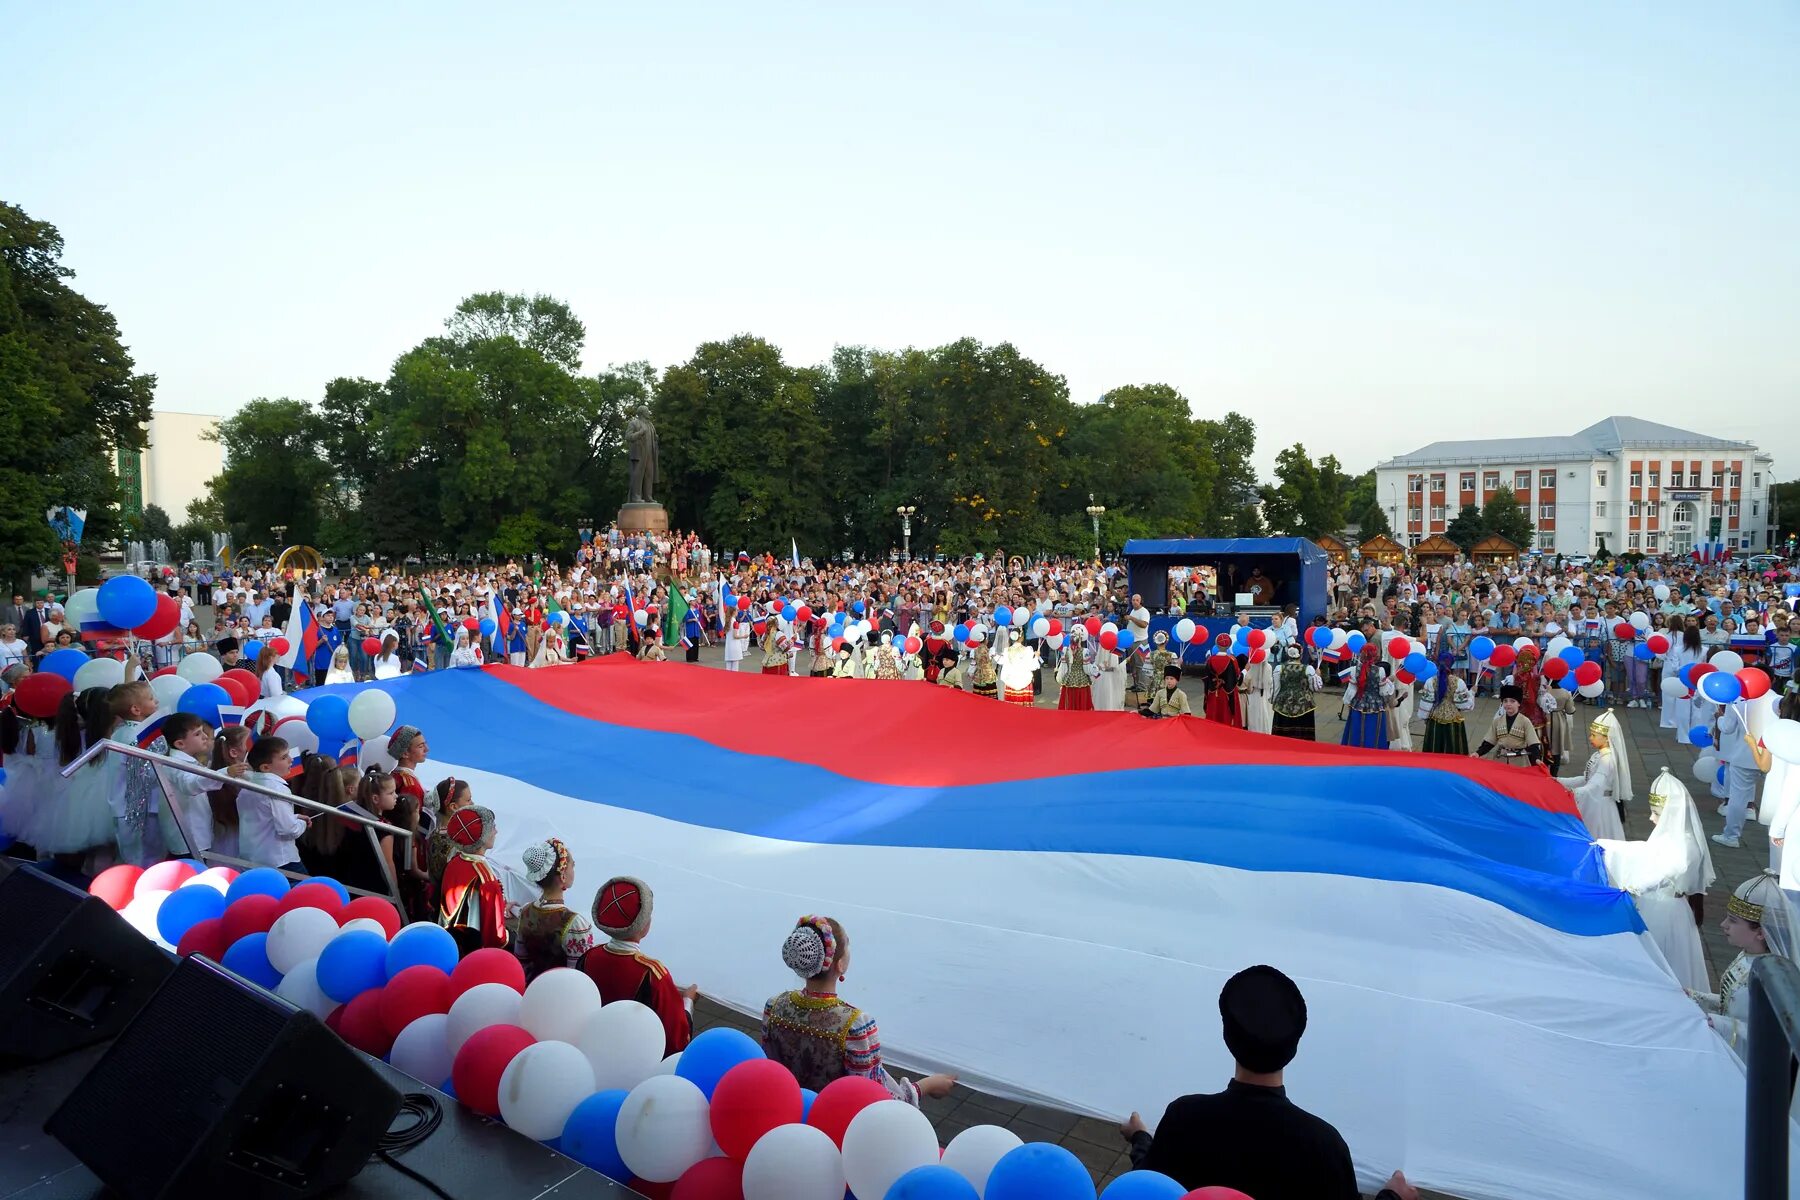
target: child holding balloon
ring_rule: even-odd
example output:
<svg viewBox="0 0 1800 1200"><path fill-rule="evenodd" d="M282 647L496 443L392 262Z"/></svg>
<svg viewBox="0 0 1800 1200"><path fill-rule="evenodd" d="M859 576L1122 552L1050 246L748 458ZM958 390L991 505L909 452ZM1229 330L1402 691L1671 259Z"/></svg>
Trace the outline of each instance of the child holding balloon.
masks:
<svg viewBox="0 0 1800 1200"><path fill-rule="evenodd" d="M161 833L165 846L179 849L185 842L187 855L196 856L213 848L213 814L209 791L216 785L204 777L184 771L170 771L166 776L175 804L161 806ZM196 767L203 766L202 757L209 754L213 741L213 732L210 726L197 714L178 712L167 717L163 726L163 738L167 742L171 760Z"/></svg>
<svg viewBox="0 0 1800 1200"><path fill-rule="evenodd" d="M167 856L162 830L161 803L162 793L153 764L144 759L111 753L105 759L106 794L115 820L119 862L149 867ZM137 746L140 732L154 714L158 703L148 681L137 680L112 686L107 697L115 720L108 736L112 742ZM168 753L167 741L158 733L146 748L159 755Z"/></svg>

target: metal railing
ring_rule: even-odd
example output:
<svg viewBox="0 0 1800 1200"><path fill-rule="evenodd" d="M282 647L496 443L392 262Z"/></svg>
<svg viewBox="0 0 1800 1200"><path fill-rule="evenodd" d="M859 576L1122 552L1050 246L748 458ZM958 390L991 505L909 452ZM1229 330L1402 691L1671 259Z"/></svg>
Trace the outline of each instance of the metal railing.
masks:
<svg viewBox="0 0 1800 1200"><path fill-rule="evenodd" d="M1790 1108L1794 1078L1793 1065L1800 1048L1800 968L1791 959L1773 954L1757 955L1750 970L1748 1037L1746 1052L1745 1172L1744 1196L1749 1200L1782 1200L1789 1195L1788 1185L1791 1126Z"/></svg>
<svg viewBox="0 0 1800 1200"><path fill-rule="evenodd" d="M396 838L394 862L411 862L413 832L358 812L354 812L322 804L284 790L280 791L193 763L185 763L131 744L104 740L88 748L60 771L63 778L71 778L75 772L103 754L114 753L145 760L153 764L166 808L182 837L181 857L195 857L208 866L221 865L243 870L264 865L213 851L194 851L194 840L187 827L181 804L170 786L166 771L180 772L291 804L296 808L361 826L387 887L383 893L349 886L351 893L378 896L393 903L404 917L405 911L392 863L380 851L379 834ZM284 870L289 878L303 881L311 876ZM173 856L177 848L168 847Z"/></svg>

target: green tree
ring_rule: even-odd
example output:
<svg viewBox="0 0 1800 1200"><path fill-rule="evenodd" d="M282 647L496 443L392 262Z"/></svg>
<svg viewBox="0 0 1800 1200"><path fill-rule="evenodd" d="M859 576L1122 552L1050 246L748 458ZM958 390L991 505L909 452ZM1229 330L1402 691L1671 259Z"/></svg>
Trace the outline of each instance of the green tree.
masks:
<svg viewBox="0 0 1800 1200"><path fill-rule="evenodd" d="M1164 383L1113 388L1094 403L1075 407L1067 445L1072 501L1055 506L1072 518L1082 518L1086 495L1091 492L1108 507L1102 531L1104 544L1113 550L1130 538L1196 536L1208 525L1219 465L1191 415L1189 402L1178 390ZM1078 545L1090 551L1091 532L1083 532ZM1048 548L1070 550L1066 543Z"/></svg>
<svg viewBox="0 0 1800 1200"><path fill-rule="evenodd" d="M1533 535L1533 524L1511 489L1503 486L1495 491L1488 499L1480 514L1484 534L1497 534L1524 550L1530 547Z"/></svg>
<svg viewBox="0 0 1800 1200"><path fill-rule="evenodd" d="M274 528L284 526L283 543L313 545L318 541L324 500L330 484L329 469L320 450L325 436L319 414L302 400L257 398L246 403L237 413L221 420L203 436L223 445L225 468L207 484L239 546L258 543L278 548Z"/></svg>
<svg viewBox="0 0 1800 1200"><path fill-rule="evenodd" d="M532 296L491 292L472 295L461 302L446 324L450 340L463 346L509 337L572 374L579 370L586 333L585 326L564 302L543 294Z"/></svg>
<svg viewBox="0 0 1800 1200"><path fill-rule="evenodd" d="M1260 530L1262 523L1260 516L1247 516L1245 510L1258 502L1256 477L1250 461L1255 449L1255 426L1249 418L1235 412L1228 412L1219 420L1202 419L1196 422L1198 436L1210 447L1218 468L1212 482L1212 495L1208 504L1203 536L1255 536L1251 534L1240 534L1239 530L1253 528Z"/></svg>
<svg viewBox="0 0 1800 1200"><path fill-rule="evenodd" d="M1360 521L1373 508L1379 508L1379 500L1376 493L1376 471L1372 468L1359 475L1347 478L1344 489L1344 511L1352 518ZM1385 513L1381 523L1384 531L1388 528ZM1362 522L1365 532L1369 527L1368 523Z"/></svg>
<svg viewBox="0 0 1800 1200"><path fill-rule="evenodd" d="M1378 535L1393 535L1386 511L1377 503L1371 501L1358 518L1359 530L1359 538L1366 539Z"/></svg>
<svg viewBox="0 0 1800 1200"><path fill-rule="evenodd" d="M16 206L0 203L0 579L20 586L35 568L55 562L60 552L44 514L55 503L87 510L86 546L106 545L119 534L119 488L113 462L116 452L143 449L156 378L137 372L110 313L68 286L73 273L61 263L65 243L53 225L33 219Z"/></svg>
<svg viewBox="0 0 1800 1200"><path fill-rule="evenodd" d="M1262 488L1263 515L1272 531L1290 536L1315 539L1324 534L1338 535L1344 526L1346 480L1335 457L1329 455L1315 463L1301 444L1297 443L1278 454L1276 468L1277 482Z"/></svg>
<svg viewBox="0 0 1800 1200"><path fill-rule="evenodd" d="M1800 479L1772 485L1769 494L1770 513L1777 531L1777 542L1784 542L1789 537L1800 533Z"/></svg>
<svg viewBox="0 0 1800 1200"><path fill-rule="evenodd" d="M1490 531L1479 508L1472 504L1464 503L1457 514L1448 524L1444 535L1466 554L1476 543ZM1365 530L1364 537L1369 536Z"/></svg>
<svg viewBox="0 0 1800 1200"><path fill-rule="evenodd" d="M133 535L147 543L161 540L173 546L174 526L168 513L157 504L148 504L135 524Z"/></svg>

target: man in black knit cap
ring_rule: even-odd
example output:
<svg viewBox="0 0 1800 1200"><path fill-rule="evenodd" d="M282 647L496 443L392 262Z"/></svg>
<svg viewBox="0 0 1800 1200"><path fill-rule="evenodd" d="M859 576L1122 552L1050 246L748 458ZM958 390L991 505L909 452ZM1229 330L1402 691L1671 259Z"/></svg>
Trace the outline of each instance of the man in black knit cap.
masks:
<svg viewBox="0 0 1800 1200"><path fill-rule="evenodd" d="M1135 1111L1121 1129L1129 1143L1133 1168L1160 1171L1190 1190L1214 1185L1233 1188L1259 1200L1360 1200L1350 1153L1341 1135L1330 1123L1301 1109L1286 1097L1282 1071L1295 1056L1308 1019L1304 998L1293 981L1272 966L1255 965L1228 980L1219 997L1224 1042L1238 1065L1224 1092L1183 1096L1170 1104L1153 1137ZM1418 1193L1397 1170L1376 1200L1417 1200Z"/></svg>

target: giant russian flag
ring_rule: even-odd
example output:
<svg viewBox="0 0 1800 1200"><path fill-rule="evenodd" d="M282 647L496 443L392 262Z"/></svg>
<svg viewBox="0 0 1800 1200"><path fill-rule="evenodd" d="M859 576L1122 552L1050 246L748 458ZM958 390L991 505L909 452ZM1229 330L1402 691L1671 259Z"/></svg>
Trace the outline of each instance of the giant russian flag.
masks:
<svg viewBox="0 0 1800 1200"><path fill-rule="evenodd" d="M610 874L641 874L658 892L649 949L710 996L749 1013L792 984L778 947L798 915L823 911L845 922L855 950L844 994L879 1017L889 1057L920 1069L953 1070L978 1089L1115 1119L1136 1108L1152 1121L1177 1094L1220 1089L1231 1074L1215 1002L1223 981L1247 965L1270 962L1298 980L1311 1021L1287 1080L1290 1096L1341 1129L1368 1192L1399 1167L1419 1184L1473 1200L1682 1200L1730 1193L1741 1173L1744 1072L1665 968L1629 897L1613 889L1563 787L1539 775L1460 758L1340 749L1250 735L1195 720L1145 721L1135 715L1027 710L916 683L782 678L611 658L583 667L438 672L379 683L430 740L427 783L454 772L499 816L501 859L550 834L569 843L577 864L576 907Z"/></svg>

